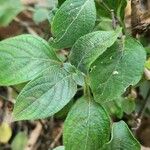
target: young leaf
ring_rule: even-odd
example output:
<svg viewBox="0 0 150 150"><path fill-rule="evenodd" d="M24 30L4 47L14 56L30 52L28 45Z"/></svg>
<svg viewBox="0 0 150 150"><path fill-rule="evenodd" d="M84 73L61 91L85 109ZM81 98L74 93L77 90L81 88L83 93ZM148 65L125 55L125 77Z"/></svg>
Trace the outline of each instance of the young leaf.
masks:
<svg viewBox="0 0 150 150"><path fill-rule="evenodd" d="M7 26L19 13L23 10L23 6L21 5L21 1L19 0L0 0L0 26Z"/></svg>
<svg viewBox="0 0 150 150"><path fill-rule="evenodd" d="M104 145L103 149L101 150L122 150L120 149L125 150L140 150L140 146L139 142L135 139L125 122L121 121L117 123L115 123L113 124L112 131L112 137L110 142Z"/></svg>
<svg viewBox="0 0 150 150"><path fill-rule="evenodd" d="M89 99L85 97L82 97L82 98L78 100L69 113L67 118L65 122L64 129L64 137L63 135L64 140L65 150L78 150L76 149L85 150L97 150L101 148L109 139L110 135L110 122L109 117L103 107L97 103L91 100L87 100Z"/></svg>
<svg viewBox="0 0 150 150"><path fill-rule="evenodd" d="M52 29L51 27L52 33L55 39L52 41L51 42L55 48L68 48L72 46L78 38L90 32L93 28L95 24L96 18L96 10L94 0L78 0L80 1L74 0L66 0L61 6L59 10L57 11L52 23Z"/></svg>
<svg viewBox="0 0 150 150"><path fill-rule="evenodd" d="M121 28L119 28L115 31L98 31L90 33L78 39L74 46L73 47L71 51L70 58L71 63L83 72L86 73L90 67L90 66L102 53L116 41L118 37L121 32Z"/></svg>
<svg viewBox="0 0 150 150"><path fill-rule="evenodd" d="M63 108L71 99L75 94L77 90L77 86L75 82L72 77L75 72L72 71L68 72L68 70L58 66L54 66L56 67L51 67L42 72L39 76L27 84L18 97L14 108L14 112L13 112L15 120L19 120L36 119L45 118L49 116L53 115Z"/></svg>
<svg viewBox="0 0 150 150"><path fill-rule="evenodd" d="M54 52L52 48L53 47L50 47L46 41L39 37L30 35L21 35L16 37L15 37L4 40L0 42L0 85L12 85L17 84L28 81L34 78L45 69L51 66L55 65L59 63L59 61Z"/></svg>
<svg viewBox="0 0 150 150"><path fill-rule="evenodd" d="M128 86L137 84L141 78L142 75L144 70L144 64L146 59L146 55L145 50L137 41L131 38L127 38L123 44L117 43L117 42L102 55L92 64L92 69L90 75L90 84L95 98L97 102L101 103L118 98L125 91Z"/></svg>

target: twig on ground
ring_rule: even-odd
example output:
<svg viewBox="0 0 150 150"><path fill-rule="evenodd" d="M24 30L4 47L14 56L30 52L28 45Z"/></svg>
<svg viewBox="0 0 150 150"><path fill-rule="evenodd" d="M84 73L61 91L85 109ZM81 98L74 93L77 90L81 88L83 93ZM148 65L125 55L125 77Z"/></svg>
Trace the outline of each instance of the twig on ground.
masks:
<svg viewBox="0 0 150 150"><path fill-rule="evenodd" d="M55 138L53 142L52 142L50 146L50 150L52 150L55 146L57 142L58 142L62 135L63 131L63 127L62 126L58 134Z"/></svg>
<svg viewBox="0 0 150 150"><path fill-rule="evenodd" d="M42 126L40 122L38 122L35 128L31 133L29 137L29 139L26 147L25 150L33 150L36 143L40 135L42 130Z"/></svg>

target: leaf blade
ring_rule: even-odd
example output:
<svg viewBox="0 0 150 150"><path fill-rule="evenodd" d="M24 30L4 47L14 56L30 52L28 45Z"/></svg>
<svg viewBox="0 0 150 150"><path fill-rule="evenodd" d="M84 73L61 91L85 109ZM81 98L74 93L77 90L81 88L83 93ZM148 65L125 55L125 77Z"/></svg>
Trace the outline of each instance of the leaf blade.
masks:
<svg viewBox="0 0 150 150"><path fill-rule="evenodd" d="M116 41L119 36L121 32L121 28L119 28L115 31L98 31L91 33L88 34L78 39L76 43L74 45L71 51L70 58L71 63L83 72L86 73L90 67L90 66L102 53Z"/></svg>
<svg viewBox="0 0 150 150"><path fill-rule="evenodd" d="M52 66L60 63L54 52L53 48L49 46L47 42L41 38L36 36L28 35L21 35L16 37L15 37L4 40L0 42L0 67L1 71L0 76L0 85L12 85L22 83L31 80L37 76L42 71L50 66Z"/></svg>
<svg viewBox="0 0 150 150"><path fill-rule="evenodd" d="M133 149L136 150L140 150L140 146L139 142L135 139L133 135L129 129L127 125L124 121L119 121L121 122L115 123L113 124L112 131L112 137L110 142L105 145L104 146L103 150L115 150L122 149L129 150Z"/></svg>
<svg viewBox="0 0 150 150"><path fill-rule="evenodd" d="M38 119L45 118L49 116L53 115L63 108L72 98L75 94L77 90L77 86L75 82L72 78L72 74L74 74L74 72L68 72L63 68L59 66L54 66L56 67L51 67L48 69L44 71L36 78L27 84L23 90L18 97L15 105L13 114L16 121L17 120Z"/></svg>
<svg viewBox="0 0 150 150"><path fill-rule="evenodd" d="M9 25L10 22L24 9L20 1L21 0L6 0L8 1L4 0L1 0L0 3L0 26L5 26ZM12 4L13 2L13 6Z"/></svg>
<svg viewBox="0 0 150 150"><path fill-rule="evenodd" d="M146 60L146 56L144 48L135 40L131 38L125 40L125 45L121 47L121 51L120 48L120 44L116 43L102 55L93 63L93 69L90 74L90 84L96 100L98 101L96 102L102 103L117 98L123 94L128 86L137 84L141 78L142 75L144 70L144 64Z"/></svg>
<svg viewBox="0 0 150 150"><path fill-rule="evenodd" d="M82 97L84 98L79 99L73 107L71 111L69 113L67 118L65 122L64 129L64 135L63 135L65 150L68 150L73 149L71 150L76 150L77 148L81 150L92 150L90 149L96 150L100 148L109 140L110 132L110 121L108 116L104 109L98 104L91 100L88 101L88 100L87 96L86 98Z"/></svg>
<svg viewBox="0 0 150 150"><path fill-rule="evenodd" d="M86 34L92 30L94 26L96 19L96 11L95 4L93 0L82 0L78 1L74 0L66 0L62 5L58 11L57 11L52 23L52 33L55 38L51 43L52 43L54 47L59 48L68 48L72 46L78 38L85 34ZM76 30L76 32L73 31Z"/></svg>

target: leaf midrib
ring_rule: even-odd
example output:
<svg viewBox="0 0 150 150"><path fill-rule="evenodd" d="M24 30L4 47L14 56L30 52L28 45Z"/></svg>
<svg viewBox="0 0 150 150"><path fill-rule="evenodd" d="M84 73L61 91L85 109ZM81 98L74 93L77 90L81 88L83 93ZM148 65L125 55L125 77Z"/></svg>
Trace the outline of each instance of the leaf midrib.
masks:
<svg viewBox="0 0 150 150"><path fill-rule="evenodd" d="M87 149L87 146L89 134L90 127L89 124L90 120L89 122L90 118L91 112L90 108L91 106L91 100L89 100L88 103L88 112L87 123L86 121L88 129L87 128L86 140L85 144L86 142L85 146L85 150Z"/></svg>

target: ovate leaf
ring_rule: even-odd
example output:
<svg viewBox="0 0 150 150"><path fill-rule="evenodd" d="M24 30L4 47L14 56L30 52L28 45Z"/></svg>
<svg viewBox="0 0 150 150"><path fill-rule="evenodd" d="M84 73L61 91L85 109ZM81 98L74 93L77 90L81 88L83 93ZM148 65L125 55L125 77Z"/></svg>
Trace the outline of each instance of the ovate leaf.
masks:
<svg viewBox="0 0 150 150"><path fill-rule="evenodd" d="M39 37L30 35L21 35L16 37L7 39L0 42L0 85L10 85L17 84L28 81L34 78L45 69L51 66L55 65L59 63L59 61L54 52L52 47L50 47L46 41Z"/></svg>
<svg viewBox="0 0 150 150"><path fill-rule="evenodd" d="M57 11L52 23L52 28L51 28L54 39L54 40L50 42L52 43L54 47L59 48L67 48L72 46L78 38L90 32L93 28L95 24L96 16L96 10L94 0L78 0L80 1L74 0L66 0L61 6L58 11Z"/></svg>
<svg viewBox="0 0 150 150"><path fill-rule="evenodd" d="M75 94L77 90L77 86L75 82L72 77L75 72L72 71L72 72L58 66L54 66L56 67L51 67L42 72L39 76L27 84L18 97L14 108L14 112L13 112L15 120L21 120L34 119L45 118L49 116L53 115L63 108L71 99Z"/></svg>
<svg viewBox="0 0 150 150"><path fill-rule="evenodd" d="M146 56L144 48L135 40L131 38L127 38L123 44L117 42L102 55L92 64L92 70L90 74L90 80L91 80L90 84L96 101L101 103L118 98L122 94L123 94L128 86L137 84L141 78L142 75L144 70L144 65L146 58Z"/></svg>
<svg viewBox="0 0 150 150"><path fill-rule="evenodd" d="M67 118L65 122L64 129L64 137L63 135L64 140L65 150L78 150L76 149L85 150L97 150L101 148L106 142L108 142L110 134L110 121L108 116L106 112L101 105L98 104L93 101L83 97L84 98L79 99L73 107L69 113Z"/></svg>
<svg viewBox="0 0 150 150"><path fill-rule="evenodd" d="M102 150L140 150L140 146L139 142L135 139L125 122L121 121L117 123L115 123L113 124L112 131L112 137L110 142L106 144Z"/></svg>
<svg viewBox="0 0 150 150"><path fill-rule="evenodd" d="M0 26L6 26L20 13L23 9L23 7L20 0L0 0Z"/></svg>
<svg viewBox="0 0 150 150"><path fill-rule="evenodd" d="M121 32L121 28L119 28L115 31L98 31L90 33L78 39L74 46L73 47L71 51L70 58L71 63L83 72L85 72L86 73L90 67L90 66L102 53L116 41L118 37Z"/></svg>

